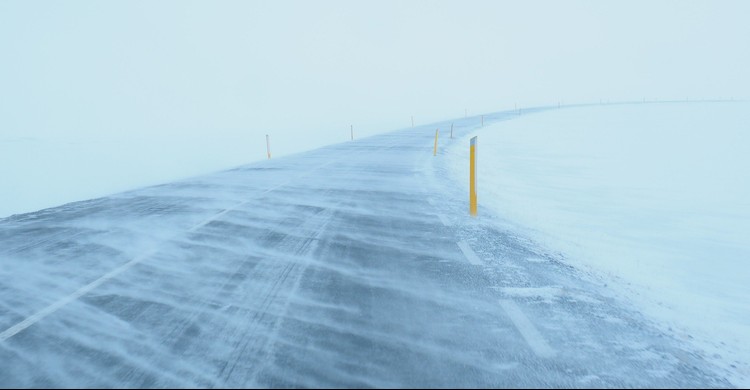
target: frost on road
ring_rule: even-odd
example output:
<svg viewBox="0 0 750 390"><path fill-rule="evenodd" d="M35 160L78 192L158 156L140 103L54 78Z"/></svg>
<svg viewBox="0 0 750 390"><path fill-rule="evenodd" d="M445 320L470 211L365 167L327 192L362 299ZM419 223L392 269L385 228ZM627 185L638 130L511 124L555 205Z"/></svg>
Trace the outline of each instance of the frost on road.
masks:
<svg viewBox="0 0 750 390"><path fill-rule="evenodd" d="M399 386L462 387L729 387L697 352L657 330L647 319L609 296L604 286L539 250L533 243L484 219L480 200L480 218L469 219L464 186L447 179L443 146L458 140L442 136L437 157L432 155L435 127L419 127L332 146L282 159L266 161L215 174L7 218L0 222L0 386L173 387ZM455 122L456 135L467 134L480 125L476 117ZM503 114L483 117L485 122L507 119Z"/></svg>

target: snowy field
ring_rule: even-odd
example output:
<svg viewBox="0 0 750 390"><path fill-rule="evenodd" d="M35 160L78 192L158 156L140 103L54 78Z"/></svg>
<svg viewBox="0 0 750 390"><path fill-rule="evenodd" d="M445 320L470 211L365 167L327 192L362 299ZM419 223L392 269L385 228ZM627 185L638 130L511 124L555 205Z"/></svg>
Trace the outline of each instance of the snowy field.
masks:
<svg viewBox="0 0 750 390"><path fill-rule="evenodd" d="M626 298L670 332L693 343L732 374L735 382L747 387L750 374L750 240L750 182L747 177L750 166L750 104L743 102L703 103L696 102L572 107L530 115L488 126L473 134L479 136L478 195L480 208L491 209L505 223L523 231L551 251L559 252L565 261L603 277L612 290ZM453 178L462 183L467 182L468 136L451 147Z"/></svg>
<svg viewBox="0 0 750 390"><path fill-rule="evenodd" d="M56 136L31 137L20 134L0 134L0 218L56 206L75 201L79 201L223 170L266 158L265 135L254 131L244 135L218 133L211 136L172 136L158 135L150 136L90 137L63 138ZM349 128L329 131L322 134L294 136L287 134L272 135L271 142L272 157L279 157L347 140L349 136ZM370 133L355 133L359 138Z"/></svg>

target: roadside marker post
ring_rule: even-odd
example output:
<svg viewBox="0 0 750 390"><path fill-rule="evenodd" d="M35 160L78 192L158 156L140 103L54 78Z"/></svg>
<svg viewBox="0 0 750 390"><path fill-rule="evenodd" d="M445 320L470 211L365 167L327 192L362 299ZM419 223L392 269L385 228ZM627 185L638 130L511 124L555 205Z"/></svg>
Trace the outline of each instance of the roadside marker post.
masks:
<svg viewBox="0 0 750 390"><path fill-rule="evenodd" d="M269 135L267 133L266 137L267 145L267 158L269 159L271 158L270 145Z"/></svg>
<svg viewBox="0 0 750 390"><path fill-rule="evenodd" d="M435 136L434 147L433 156L436 156L438 141L439 128L437 129L436 130Z"/></svg>
<svg viewBox="0 0 750 390"><path fill-rule="evenodd" d="M411 123L413 129L414 126L414 119L412 115L411 117Z"/></svg>
<svg viewBox="0 0 750 390"><path fill-rule="evenodd" d="M351 140L353 140L354 139L353 134L353 125L350 125Z"/></svg>
<svg viewBox="0 0 750 390"><path fill-rule="evenodd" d="M450 138L453 139L453 125L455 124L451 123L451 125Z"/></svg>
<svg viewBox="0 0 750 390"><path fill-rule="evenodd" d="M481 125L483 128L483 115L481 115Z"/></svg>
<svg viewBox="0 0 750 390"><path fill-rule="evenodd" d="M476 136L470 139L470 184L470 214L473 218L477 216L477 184L476 169L477 165L476 161L477 155L477 138Z"/></svg>

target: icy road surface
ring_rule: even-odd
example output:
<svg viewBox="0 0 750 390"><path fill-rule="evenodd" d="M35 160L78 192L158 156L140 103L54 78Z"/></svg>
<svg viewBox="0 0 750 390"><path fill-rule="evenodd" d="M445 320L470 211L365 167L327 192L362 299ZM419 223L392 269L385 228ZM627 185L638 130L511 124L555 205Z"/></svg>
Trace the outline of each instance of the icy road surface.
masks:
<svg viewBox="0 0 750 390"><path fill-rule="evenodd" d="M465 185L447 180L444 151L431 155L435 128L441 127L440 147L450 143L448 122L344 143L293 156L258 163L215 174L7 218L0 221L0 387L274 387L301 386L392 387L396 386L463 387L730 387L701 356L681 342L658 332L647 319L609 297L606 287L538 250L532 242L494 226L480 202L479 219L468 218ZM479 117L455 121L454 135L466 134L479 126ZM484 117L485 124L514 117L511 113Z"/></svg>

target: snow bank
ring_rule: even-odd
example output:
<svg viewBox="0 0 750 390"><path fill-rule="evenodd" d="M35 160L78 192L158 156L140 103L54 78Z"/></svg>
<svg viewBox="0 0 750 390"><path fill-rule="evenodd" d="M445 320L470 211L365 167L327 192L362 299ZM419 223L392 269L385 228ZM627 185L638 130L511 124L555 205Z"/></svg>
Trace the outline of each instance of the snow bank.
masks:
<svg viewBox="0 0 750 390"><path fill-rule="evenodd" d="M544 247L563 253L567 262L598 273L610 281L613 290L626 296L646 313L680 336L692 341L732 374L737 382L747 385L750 374L750 199L750 104L744 102L704 103L700 102L594 106L553 110L486 127L478 133L478 194L481 215L482 206L527 232ZM468 137L449 150L453 179L467 183Z"/></svg>

